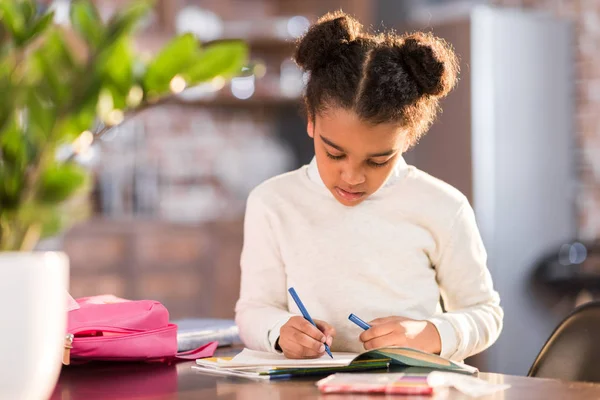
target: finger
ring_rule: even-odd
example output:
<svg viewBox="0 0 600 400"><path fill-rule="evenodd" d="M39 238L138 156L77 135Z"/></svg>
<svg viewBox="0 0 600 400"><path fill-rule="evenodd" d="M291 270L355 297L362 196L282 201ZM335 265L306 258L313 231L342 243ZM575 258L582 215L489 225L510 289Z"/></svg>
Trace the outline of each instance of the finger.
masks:
<svg viewBox="0 0 600 400"><path fill-rule="evenodd" d="M311 358L318 357L322 354L321 345L325 351L323 344L295 328L291 318L290 321L281 327L279 339L279 346L283 352L284 355L289 358Z"/></svg>
<svg viewBox="0 0 600 400"><path fill-rule="evenodd" d="M397 334L392 333L387 335L381 336L365 342L364 341L363 345L366 350L371 350L384 347L397 346L403 346L406 342L405 338Z"/></svg>
<svg viewBox="0 0 600 400"><path fill-rule="evenodd" d="M291 337L292 340L304 347L312 350L316 352L321 353L325 351L324 342L315 339L304 332L305 331L296 330Z"/></svg>
<svg viewBox="0 0 600 400"><path fill-rule="evenodd" d="M329 338L332 338L336 336L336 332L335 328L326 322L324 321L319 320L315 320L315 322L318 328L323 334Z"/></svg>
<svg viewBox="0 0 600 400"><path fill-rule="evenodd" d="M292 359L310 359L322 357L322 353L317 353L309 349L304 348L293 342L290 346L283 349L283 352L286 357Z"/></svg>
<svg viewBox="0 0 600 400"><path fill-rule="evenodd" d="M309 349L304 348L296 344L294 344L289 348L284 349L284 354L287 358L296 359L312 359L321 357L324 353L317 353Z"/></svg>
<svg viewBox="0 0 600 400"><path fill-rule="evenodd" d="M319 357L324 354L325 349L323 344L299 332L280 339L280 346L284 352L285 356L291 358L314 358Z"/></svg>
<svg viewBox="0 0 600 400"><path fill-rule="evenodd" d="M308 335L302 330L297 328L290 324L291 325L286 324L281 328L280 335L280 347L287 345L288 349L290 348L289 343L294 343L312 350L317 353L321 353L325 350L322 342ZM324 337L323 335L319 330L319 334ZM309 324L311 327L313 326Z"/></svg>
<svg viewBox="0 0 600 400"><path fill-rule="evenodd" d="M332 336L328 336L325 343L326 344L329 346L332 346L333 341L333 337Z"/></svg>
<svg viewBox="0 0 600 400"><path fill-rule="evenodd" d="M318 357L323 353L318 350L321 350L321 345L324 348L323 344L317 342L312 339L310 339L319 345L315 350L315 347L308 348L297 342L296 338L293 334L289 334L281 337L279 343L282 350L285 356L289 358L311 358Z"/></svg>
<svg viewBox="0 0 600 400"><path fill-rule="evenodd" d="M391 333L395 330L399 328L399 325L392 323L384 323L386 324L376 325L365 331L358 337L363 343L378 337L386 335Z"/></svg>
<svg viewBox="0 0 600 400"><path fill-rule="evenodd" d="M326 342L326 336L320 330L305 319L301 317L294 317L290 319L290 325L297 330L303 332L307 335L316 340L322 343Z"/></svg>
<svg viewBox="0 0 600 400"><path fill-rule="evenodd" d="M295 333L291 333L280 337L279 342L279 346L286 357L293 358L310 358L319 357L325 352L325 346L321 343L305 335L302 335L310 341L308 347L302 344L306 342L298 342L298 337L301 337Z"/></svg>

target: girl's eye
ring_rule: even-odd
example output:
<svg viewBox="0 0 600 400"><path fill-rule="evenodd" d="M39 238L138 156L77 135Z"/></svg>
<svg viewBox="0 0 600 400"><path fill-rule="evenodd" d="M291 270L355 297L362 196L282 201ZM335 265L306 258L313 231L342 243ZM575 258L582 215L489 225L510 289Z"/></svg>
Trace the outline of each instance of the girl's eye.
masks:
<svg viewBox="0 0 600 400"><path fill-rule="evenodd" d="M378 163L369 160L368 162L367 160L367 164L372 167L377 168L382 167L389 163L389 160L386 161L382 163Z"/></svg>
<svg viewBox="0 0 600 400"><path fill-rule="evenodd" d="M346 156L344 155L338 155L340 156L333 155L328 152L326 152L327 157L333 160L340 160L344 158Z"/></svg>

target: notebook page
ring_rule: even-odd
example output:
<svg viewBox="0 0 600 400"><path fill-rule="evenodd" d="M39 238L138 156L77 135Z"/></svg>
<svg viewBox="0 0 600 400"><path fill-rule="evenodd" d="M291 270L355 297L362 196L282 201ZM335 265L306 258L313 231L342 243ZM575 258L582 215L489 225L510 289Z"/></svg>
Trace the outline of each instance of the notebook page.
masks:
<svg viewBox="0 0 600 400"><path fill-rule="evenodd" d="M326 354L319 358L315 359L289 359L284 356L285 355L245 349L230 361L219 359L217 362L220 367L225 368L248 367L262 367L266 366L273 367L302 368L348 366L358 354L354 353L333 353L333 360Z"/></svg>

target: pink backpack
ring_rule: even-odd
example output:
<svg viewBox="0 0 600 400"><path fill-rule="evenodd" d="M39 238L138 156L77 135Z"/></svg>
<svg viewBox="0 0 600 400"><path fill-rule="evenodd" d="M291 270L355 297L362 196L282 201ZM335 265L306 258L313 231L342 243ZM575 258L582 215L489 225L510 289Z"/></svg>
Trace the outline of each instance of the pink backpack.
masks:
<svg viewBox="0 0 600 400"><path fill-rule="evenodd" d="M65 341L65 350L63 364L67 365L72 361L90 361L94 360L113 361L148 361L182 359L195 359L213 356L218 343L212 342L197 349L183 353L177 353L177 325L169 323L169 312L160 302L150 300L130 301L110 295L81 298L69 307L67 335Z"/></svg>

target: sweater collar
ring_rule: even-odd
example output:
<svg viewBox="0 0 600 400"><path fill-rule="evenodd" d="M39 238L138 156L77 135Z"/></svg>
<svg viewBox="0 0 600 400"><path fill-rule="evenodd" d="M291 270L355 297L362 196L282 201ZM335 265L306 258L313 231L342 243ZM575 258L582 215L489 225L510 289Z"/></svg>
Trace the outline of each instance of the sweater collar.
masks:
<svg viewBox="0 0 600 400"><path fill-rule="evenodd" d="M403 178L408 170L408 166L406 162L402 156L399 156L394 167L393 171L384 184L380 189L392 186ZM319 173L317 164L316 157L313 158L308 166L307 171L308 178L313 182L324 188L326 187Z"/></svg>

